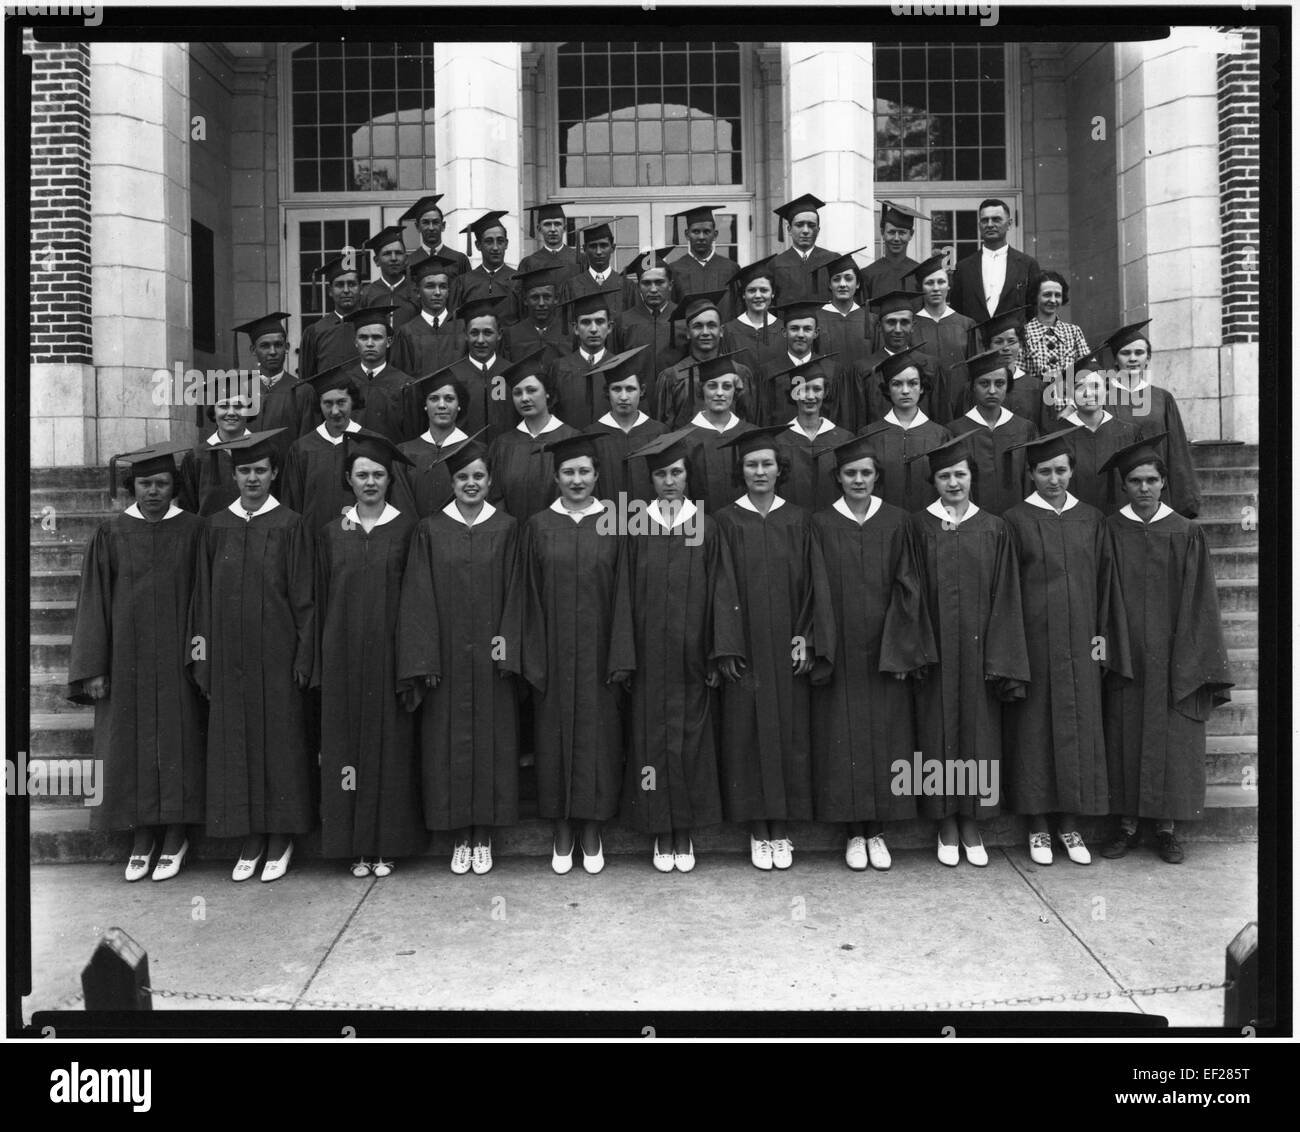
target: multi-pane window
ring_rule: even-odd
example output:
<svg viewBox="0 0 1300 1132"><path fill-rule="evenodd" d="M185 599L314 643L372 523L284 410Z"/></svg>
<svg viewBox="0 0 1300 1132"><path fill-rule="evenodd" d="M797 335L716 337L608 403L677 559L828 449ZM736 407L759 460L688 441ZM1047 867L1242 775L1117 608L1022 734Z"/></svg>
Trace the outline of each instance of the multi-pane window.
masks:
<svg viewBox="0 0 1300 1132"><path fill-rule="evenodd" d="M329 286L323 279L314 278L313 273L324 264L338 256L345 247L359 250L372 233L368 218L342 218L326 220L314 219L298 221L299 237L298 271L300 312L303 327L333 309ZM369 279L369 270L361 270L362 285Z"/></svg>
<svg viewBox="0 0 1300 1132"><path fill-rule="evenodd" d="M346 192L376 190L421 191L435 187L434 63L432 42L398 43L333 42L309 45L292 52L290 67L291 101L292 176L293 192Z"/></svg>
<svg viewBox="0 0 1300 1132"><path fill-rule="evenodd" d="M740 185L742 178L740 51L736 43L650 43L568 43L557 48L557 71L560 185L565 188Z"/></svg>
<svg viewBox="0 0 1300 1132"><path fill-rule="evenodd" d="M1006 54L1002 44L936 44L920 45L878 43L874 46L876 157L876 182L1002 181L1007 178Z"/></svg>

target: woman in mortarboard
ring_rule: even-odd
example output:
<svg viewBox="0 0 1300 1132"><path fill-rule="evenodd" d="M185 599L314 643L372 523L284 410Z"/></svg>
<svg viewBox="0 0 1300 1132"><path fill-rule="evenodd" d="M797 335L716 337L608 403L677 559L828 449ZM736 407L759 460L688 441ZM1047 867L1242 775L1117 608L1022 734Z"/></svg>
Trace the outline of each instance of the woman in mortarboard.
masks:
<svg viewBox="0 0 1300 1132"><path fill-rule="evenodd" d="M1091 354L1076 361L1071 406L1058 419L1061 426L1076 426L1067 438L1072 460L1071 488L1076 497L1106 515L1114 514L1125 502L1120 477L1114 469L1102 470L1116 452L1135 443L1143 431L1132 421L1115 416L1105 408L1108 392L1108 378L1096 369Z"/></svg>
<svg viewBox="0 0 1300 1132"><path fill-rule="evenodd" d="M1107 858L1120 858L1140 843L1139 819L1154 820L1159 856L1168 863L1181 863L1185 852L1176 835L1176 824L1203 817L1206 786L1205 724L1214 709L1230 700L1231 677L1223 637L1211 555L1201 528L1161 501L1169 482L1168 465L1154 444L1165 438L1156 434L1112 456L1129 503L1106 520L1113 543L1127 618L1133 662L1133 681L1106 688L1105 727L1111 812L1120 816L1119 830L1101 852Z"/></svg>
<svg viewBox="0 0 1300 1132"><path fill-rule="evenodd" d="M1006 408L1010 372L1001 351L993 349L969 359L965 366L974 407L963 415L955 418L946 426L954 437L967 437L971 457L977 476L970 485L971 498L985 510L997 516L1023 499L1025 484L1025 458L1023 442L1035 438L1039 430L1032 422Z"/></svg>
<svg viewBox="0 0 1300 1132"><path fill-rule="evenodd" d="M852 433L840 427L825 414L827 402L835 399L835 359L833 355L825 355L774 375L774 380L782 388L788 387L790 401L796 415L775 434L778 450L790 463L784 491L787 499L810 513L831 505L839 495L839 486L834 473L834 448L852 438Z"/></svg>
<svg viewBox="0 0 1300 1132"><path fill-rule="evenodd" d="M215 381L210 383L206 392L209 402L205 410L207 419L215 424L215 430L182 458L178 505L203 517L219 512L239 497L234 480L230 452L222 447L226 442L250 435L248 422L257 416L250 390L241 390L235 382Z"/></svg>
<svg viewBox="0 0 1300 1132"><path fill-rule="evenodd" d="M886 843L886 823L916 818L916 793L893 789L896 760L910 761L916 748L910 676L918 676L938 658L925 601L917 549L907 513L883 501L878 490L884 472L873 439L852 438L834 449L835 473L842 497L812 517L814 604L818 656L812 672L811 737L814 818L818 821L844 823L846 836L845 861L849 868L888 870L893 862Z"/></svg>
<svg viewBox="0 0 1300 1132"><path fill-rule="evenodd" d="M791 868L793 845L787 823L812 818L808 675L817 656L826 657L822 635L814 626L813 580L814 570L808 511L777 493L789 471L789 458L776 440L789 426L776 424L742 434L724 443L736 460L735 482L745 490L738 500L716 512L717 529L731 551L744 629L744 660L735 661L740 679L722 685L719 765L724 812L729 820L749 826L751 863L761 870Z"/></svg>
<svg viewBox="0 0 1300 1132"><path fill-rule="evenodd" d="M423 408L428 427L417 439L399 445L399 449L410 462L409 466L398 463L395 469L397 476L405 481L413 499L416 515L422 520L444 507L452 498L450 474L442 456L443 452L468 438L460 427L469 412L469 394L462 382L444 370L409 383L406 388L408 400L415 402L423 395Z"/></svg>
<svg viewBox="0 0 1300 1132"><path fill-rule="evenodd" d="M599 367L609 411L597 419L585 432L592 439L601 463L600 497L622 507L628 499L648 503L655 496L643 461L629 459L630 452L669 430L662 423L648 416L641 408L645 395L642 360L647 347L639 346L614 356Z"/></svg>
<svg viewBox="0 0 1300 1132"><path fill-rule="evenodd" d="M838 354L842 365L848 366L871 353L876 330L876 320L867 307L862 273L853 256L867 248L863 247L842 255L827 264L824 270L829 294L818 315L819 339L817 345L819 354Z"/></svg>
<svg viewBox="0 0 1300 1132"><path fill-rule="evenodd" d="M133 838L125 879L135 882L150 874L159 882L177 875L188 850L187 826L201 824L204 814L204 715L201 698L185 668L191 647L186 623L203 521L174 504L178 475L173 457L190 446L172 441L111 459L110 486L118 461L131 463L123 484L135 502L97 528L85 551L68 671L68 698L74 703L95 706L94 754L103 777L102 804L90 808L90 827L99 830L131 830Z"/></svg>
<svg viewBox="0 0 1300 1132"><path fill-rule="evenodd" d="M743 626L730 555L712 520L699 512L690 497L698 492L691 469L693 446L688 443L686 429L658 436L633 456L646 459L657 496L645 513L645 528L625 537L615 598L628 608L615 610L608 670L619 675L630 673L631 711L621 817L635 828L654 837L653 864L660 871L690 871L696 865L691 831L721 821L717 761L710 712L710 691L723 678L738 679L737 659L744 659Z"/></svg>
<svg viewBox="0 0 1300 1132"><path fill-rule="evenodd" d="M447 447L439 459L454 493L452 500L417 524L403 578L397 629L399 687L409 708L420 705L419 742L424 824L430 830L452 834L451 872L483 874L492 869L492 831L518 821L519 717L515 685L507 676L520 649L520 634L503 619L506 602L517 582L518 523L487 501L491 479L487 448L472 438Z"/></svg>
<svg viewBox="0 0 1300 1132"><path fill-rule="evenodd" d="M960 314L948 305L950 278L945 254L937 254L918 265L903 278L903 286L916 285L923 297L913 324L912 336L916 345L935 358L949 374L967 357L970 331L976 326L974 320Z"/></svg>
<svg viewBox="0 0 1300 1132"><path fill-rule="evenodd" d="M1006 410L1030 422L1039 433L1053 427L1058 416L1065 406L1060 394L1063 387L1058 381L1047 381L1026 371L1024 367L1025 328L1022 311L1014 310L997 316L975 327L972 335L976 346L987 352L998 352L1007 373L1007 388L1003 403ZM954 390L953 422L975 405L974 389L970 384Z"/></svg>
<svg viewBox="0 0 1300 1132"><path fill-rule="evenodd" d="M301 516L278 502L271 490L280 470L277 430L252 434L224 445L238 492L236 500L207 519L200 544L196 582L190 612L190 638L203 646L191 652L191 668L197 684L210 701L205 828L209 836L244 839L231 879L250 880L265 857L261 881L277 880L289 868L295 837L310 832L316 822L313 786L315 751L310 741L308 686L314 661L313 536Z"/></svg>
<svg viewBox="0 0 1300 1132"><path fill-rule="evenodd" d="M752 370L756 370L760 357L782 342L783 324L772 311L779 297L775 288L774 257L769 256L743 268L731 281L734 308L739 308L741 313L724 324L722 350L738 354L740 361Z"/></svg>
<svg viewBox="0 0 1300 1132"><path fill-rule="evenodd" d="M521 577L508 599L506 624L522 626L522 648L507 657L505 667L525 678L534 689L538 815L554 823L552 868L562 875L572 868L575 843L580 842L584 870L594 875L604 868L602 828L618 811L624 764L622 707L625 673L613 670L609 653L616 607L628 616L627 601L616 602L617 584L627 582L616 570L622 539L598 493L601 464L592 437L573 436L547 440L548 462L553 461L558 495L551 505L533 515L523 527L520 552Z"/></svg>
<svg viewBox="0 0 1300 1132"><path fill-rule="evenodd" d="M739 492L733 478L731 452L721 446L727 441L754 428L753 424L740 418L734 410L744 386L737 371L735 355L721 355L699 363L697 367L704 407L690 420L695 464L700 473L700 483L692 485L707 514L712 514L735 500Z"/></svg>
<svg viewBox="0 0 1300 1132"><path fill-rule="evenodd" d="M388 877L397 858L420 852L427 839L420 813L420 778L415 754L412 716L398 700L397 649L399 596L416 516L387 502L394 464L407 460L391 441L381 435L364 431L345 435L341 476L355 497L355 505L323 527L317 536L315 597L318 632L312 686L321 689L321 815L323 856L353 858L352 875Z"/></svg>
<svg viewBox="0 0 1300 1132"><path fill-rule="evenodd" d="M924 455L940 498L911 517L926 600L940 659L916 689L917 738L922 762L922 813L939 821L938 856L943 865L959 864L959 844L972 866L988 865L978 822L999 815L1004 788L1002 769L1002 704L1023 698L1030 676L1016 554L1004 521L972 501L973 489L984 472L973 457L970 438L962 436ZM930 766L940 772L933 788L926 786Z"/></svg>
<svg viewBox="0 0 1300 1132"><path fill-rule="evenodd" d="M1070 493L1075 462L1071 441L1079 431L1072 425L1025 444L1032 493L1002 514L1017 556L1030 677L1025 697L1003 709L1005 765L1011 810L1029 817L1029 848L1033 863L1049 866L1053 860L1049 815L1056 815L1056 835L1072 862L1085 865L1092 861L1077 819L1109 813L1103 706L1103 676L1108 672L1127 679L1131 674L1127 623L1111 541L1102 513Z"/></svg>

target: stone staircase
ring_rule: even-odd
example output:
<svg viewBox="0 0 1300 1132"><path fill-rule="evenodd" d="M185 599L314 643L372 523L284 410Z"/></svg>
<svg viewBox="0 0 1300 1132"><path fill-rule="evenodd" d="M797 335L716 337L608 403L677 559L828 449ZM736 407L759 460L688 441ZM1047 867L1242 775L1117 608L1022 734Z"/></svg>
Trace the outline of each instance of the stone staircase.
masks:
<svg viewBox="0 0 1300 1132"><path fill-rule="evenodd" d="M1187 841L1250 840L1257 836L1258 726L1258 535L1245 508L1257 508L1258 448L1252 444L1206 443L1193 446L1203 492L1201 523L1212 549L1225 635L1234 677L1233 702L1216 711L1207 725L1207 767L1209 786L1205 821L1182 827ZM63 699L83 549L97 525L112 514L104 492L104 469L33 469L31 507L30 741L26 753L29 761L92 757L93 709L77 707ZM33 797L30 802L31 861L125 861L129 835L90 831L88 809L78 797ZM551 851L550 824L535 818L535 781L530 767L521 771L521 824L498 833L493 844L499 853L541 855ZM725 825L702 831L695 842L702 851L748 851L747 833L738 827ZM800 849L841 850L840 832L827 826L795 824L791 834ZM929 848L933 843L932 825L918 822L890 833L892 848ZM985 835L987 844L1023 845L1023 823L1006 816L990 824ZM605 839L608 852L647 852L646 839L633 832L611 826ZM234 860L237 845L200 836L190 844L195 855ZM318 856L318 836L300 840L294 855ZM435 834L429 851L442 856L450 852L449 838ZM1082 831L1090 840L1100 836L1101 821Z"/></svg>

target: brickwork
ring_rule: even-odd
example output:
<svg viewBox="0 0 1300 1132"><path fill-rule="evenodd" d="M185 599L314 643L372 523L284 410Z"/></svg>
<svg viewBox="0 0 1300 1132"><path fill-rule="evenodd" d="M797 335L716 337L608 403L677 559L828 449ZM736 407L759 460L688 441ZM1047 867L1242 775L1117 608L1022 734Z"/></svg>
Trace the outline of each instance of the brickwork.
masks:
<svg viewBox="0 0 1300 1132"><path fill-rule="evenodd" d="M1219 171L1222 238L1222 327L1224 344L1258 341L1259 322L1258 301L1259 281L1259 147L1260 49L1259 28L1222 28L1225 33L1241 36L1242 52L1221 54L1218 59Z"/></svg>

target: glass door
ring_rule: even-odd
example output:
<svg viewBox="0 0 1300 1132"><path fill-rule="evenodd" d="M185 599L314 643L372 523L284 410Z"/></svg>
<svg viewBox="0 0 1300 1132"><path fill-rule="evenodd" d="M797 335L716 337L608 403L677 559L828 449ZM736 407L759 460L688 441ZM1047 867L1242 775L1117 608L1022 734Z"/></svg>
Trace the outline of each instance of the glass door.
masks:
<svg viewBox="0 0 1300 1132"><path fill-rule="evenodd" d="M587 201L567 209L569 241L572 246L578 246L578 230L603 221L609 223L615 238L614 266L619 272L637 255L651 248L675 245L679 250L669 256L670 260L687 253L686 224L677 214L690 208L694 202L688 201L640 202L627 201L599 202ZM751 205L749 201L726 201L715 198L706 203L717 203L719 207L714 216L718 231L716 252L742 264L749 263L752 256Z"/></svg>

